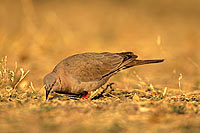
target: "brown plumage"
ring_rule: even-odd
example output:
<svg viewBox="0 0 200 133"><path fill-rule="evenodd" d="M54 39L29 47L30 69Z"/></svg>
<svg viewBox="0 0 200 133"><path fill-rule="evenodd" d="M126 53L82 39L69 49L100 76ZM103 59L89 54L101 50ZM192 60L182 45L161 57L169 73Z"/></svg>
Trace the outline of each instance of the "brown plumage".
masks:
<svg viewBox="0 0 200 133"><path fill-rule="evenodd" d="M164 61L163 59L155 60L137 60L137 55L135 55L131 52L113 53L105 52L103 53L85 53L74 55L64 59L58 64L56 66L51 73L47 74L44 78L44 83L46 91L46 99L48 98L48 94L52 91L60 92L62 93L66 93L79 94L85 91L90 92L88 91L93 91L99 88L107 82L109 78L118 72L124 69L125 69L138 65L163 62Z"/></svg>

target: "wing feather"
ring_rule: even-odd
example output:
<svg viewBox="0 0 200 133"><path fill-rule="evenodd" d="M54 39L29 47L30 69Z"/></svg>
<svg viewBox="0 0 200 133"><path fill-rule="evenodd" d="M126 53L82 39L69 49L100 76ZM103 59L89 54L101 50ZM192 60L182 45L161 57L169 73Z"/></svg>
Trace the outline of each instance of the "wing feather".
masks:
<svg viewBox="0 0 200 133"><path fill-rule="evenodd" d="M54 71L55 71L60 67L62 67L64 71L66 71L72 75L75 78L83 82L99 80L106 76L109 76L109 74L114 74L111 72L114 72L121 68L124 65L130 62L129 59L134 57L134 59L138 57L131 52L117 53L111 53L106 52L102 53L86 53L74 55L67 58L62 61L55 67Z"/></svg>

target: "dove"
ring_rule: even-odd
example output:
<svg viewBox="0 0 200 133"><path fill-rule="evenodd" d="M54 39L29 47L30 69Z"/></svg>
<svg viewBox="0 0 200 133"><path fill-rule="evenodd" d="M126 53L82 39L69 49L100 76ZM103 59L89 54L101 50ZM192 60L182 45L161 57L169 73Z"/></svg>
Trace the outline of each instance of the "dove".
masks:
<svg viewBox="0 0 200 133"><path fill-rule="evenodd" d="M136 58L139 57L132 52L111 53L109 52L97 53L93 52L89 52L87 53L83 53L70 56L66 58L56 65L52 72L48 73L44 78L43 83L44 81L44 86L46 90L46 100L48 99L48 95L52 92L55 92L69 94L80 94L93 91L103 86L111 77L119 72L119 71L130 68L134 66L147 64L154 63L159 63L164 61L164 59L144 60L140 60Z"/></svg>

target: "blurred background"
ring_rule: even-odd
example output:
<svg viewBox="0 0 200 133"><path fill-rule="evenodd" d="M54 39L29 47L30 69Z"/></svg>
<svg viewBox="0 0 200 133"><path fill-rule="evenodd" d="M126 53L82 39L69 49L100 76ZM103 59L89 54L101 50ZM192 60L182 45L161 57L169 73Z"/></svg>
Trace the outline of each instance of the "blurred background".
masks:
<svg viewBox="0 0 200 133"><path fill-rule="evenodd" d="M11 68L14 67L15 62L26 70L31 70L26 79L32 81L36 88L42 88L42 80L45 75L53 70L56 64L66 57L74 54L86 52L116 52L131 51L138 55L140 59L148 59L165 58L165 63L136 67L120 73L110 80L115 82L124 81L119 83L117 87L130 88L136 85L138 81L135 77L135 71L144 81L159 87L165 87L178 88L178 80L180 73L183 75L183 89L187 89L196 85L198 89L200 82L200 58L199 54L200 44L200 1L194 0L187 1L183 0L165 0L163 1L157 0L73 0L9 0L1 0L0 5L0 57L8 56L8 62Z"/></svg>

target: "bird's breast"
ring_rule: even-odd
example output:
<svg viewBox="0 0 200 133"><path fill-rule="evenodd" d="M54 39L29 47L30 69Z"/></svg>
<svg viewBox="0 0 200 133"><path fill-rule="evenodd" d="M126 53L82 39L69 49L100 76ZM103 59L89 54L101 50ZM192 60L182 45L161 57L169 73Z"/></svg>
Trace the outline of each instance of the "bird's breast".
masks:
<svg viewBox="0 0 200 133"><path fill-rule="evenodd" d="M107 82L108 78L105 78L97 80L90 81L84 82L86 81L81 81L79 78L75 77L71 74L66 71L62 70L63 71L57 71L57 73L59 76L61 82L61 86L60 90L56 90L64 93L70 93L79 94L85 91L89 92L92 91L93 91L99 88Z"/></svg>

